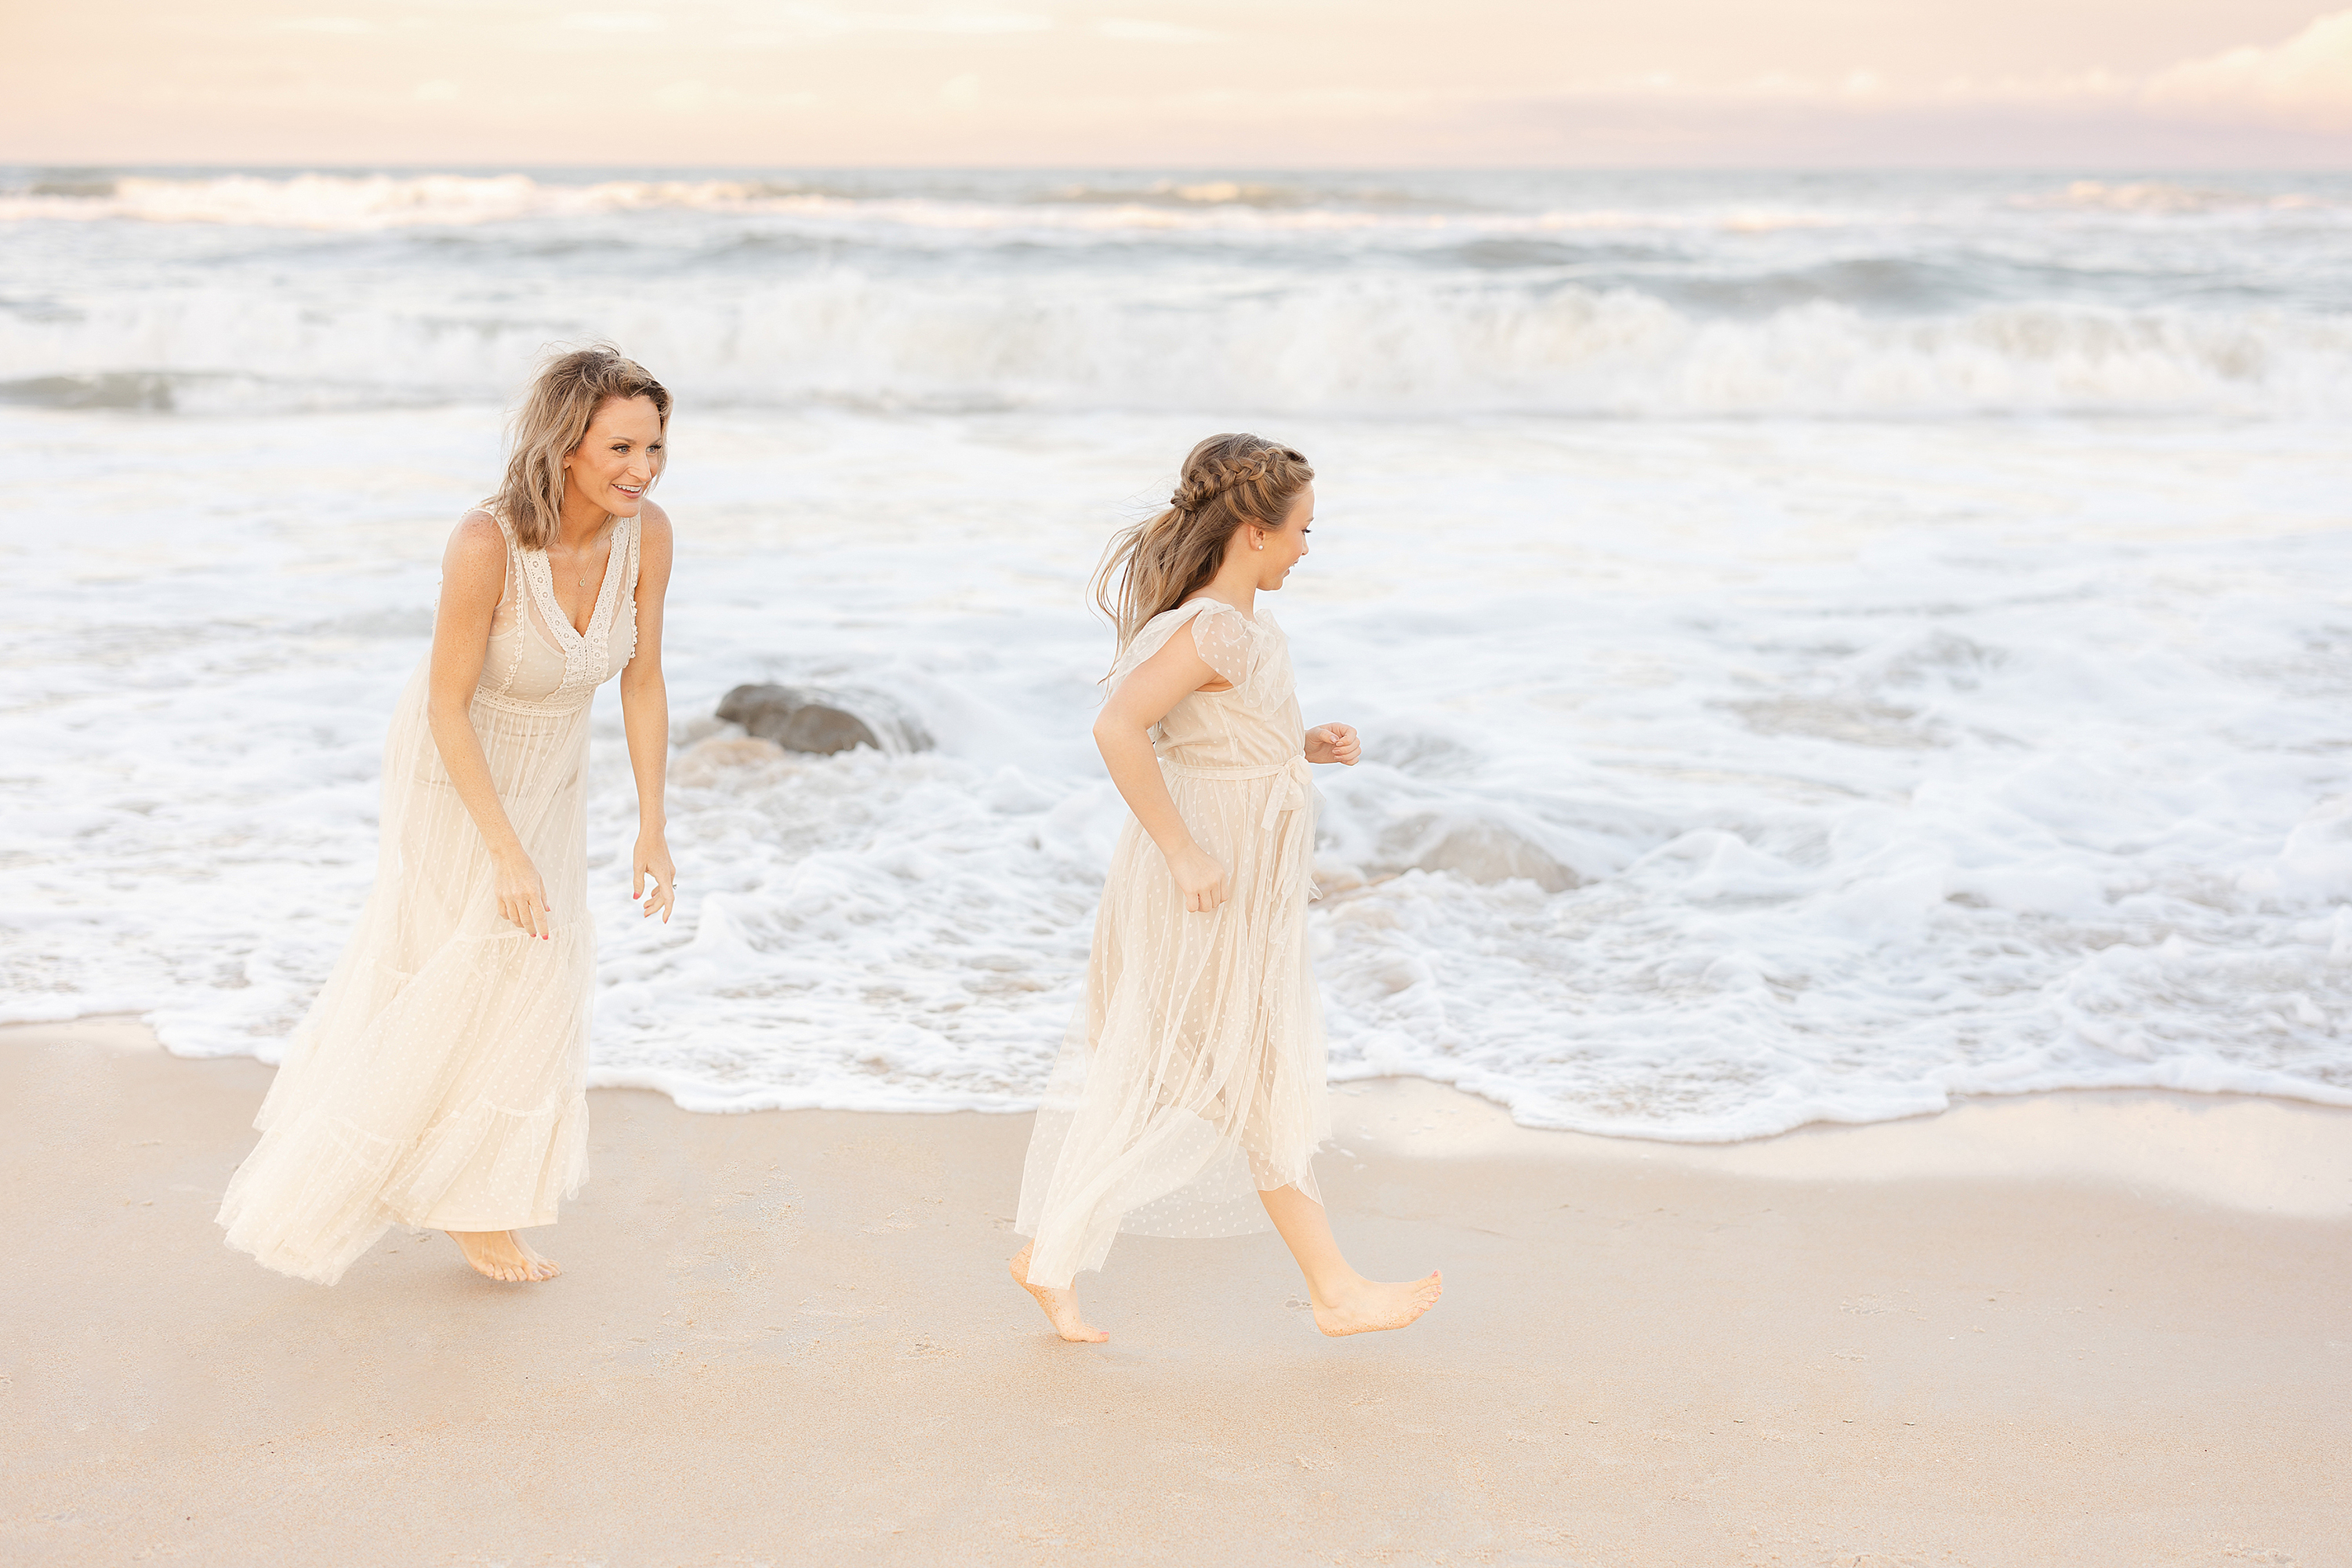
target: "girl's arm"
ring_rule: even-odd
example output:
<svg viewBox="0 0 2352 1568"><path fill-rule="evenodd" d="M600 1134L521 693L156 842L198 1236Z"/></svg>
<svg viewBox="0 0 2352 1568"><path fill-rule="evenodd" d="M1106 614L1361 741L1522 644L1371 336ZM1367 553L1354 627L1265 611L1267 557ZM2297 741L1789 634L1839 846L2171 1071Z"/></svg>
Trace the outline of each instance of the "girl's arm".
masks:
<svg viewBox="0 0 2352 1568"><path fill-rule="evenodd" d="M495 862L497 900L501 916L533 935L546 940L551 933L544 886L499 801L481 742L470 719L470 703L485 662L493 616L506 584L507 552L503 534L493 519L478 510L461 520L446 548L429 668L428 727L457 795L468 812Z"/></svg>
<svg viewBox="0 0 2352 1568"><path fill-rule="evenodd" d="M1110 697L1092 731L1113 782L1140 825L1160 848L1191 912L1213 912L1227 897L1225 868L1195 844L1166 786L1149 733L1184 695L1205 686L1223 687L1224 680L1198 653L1192 623L1185 624L1160 648L1131 672Z"/></svg>
<svg viewBox="0 0 2352 1568"><path fill-rule="evenodd" d="M648 500L642 508L640 567L636 589L637 639L634 655L619 679L627 745L640 805L640 827L633 857L632 900L638 897L649 877L653 885L645 897L644 915L650 916L659 910L666 924L675 905L675 868L666 839L666 774L669 721L661 657L664 603L673 561L674 531L665 512Z"/></svg>

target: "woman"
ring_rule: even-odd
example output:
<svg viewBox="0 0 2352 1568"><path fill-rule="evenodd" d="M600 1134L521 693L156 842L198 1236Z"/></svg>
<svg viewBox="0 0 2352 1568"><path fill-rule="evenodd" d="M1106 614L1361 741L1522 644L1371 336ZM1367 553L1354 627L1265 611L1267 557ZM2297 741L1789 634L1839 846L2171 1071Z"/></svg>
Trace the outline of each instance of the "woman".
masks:
<svg viewBox="0 0 2352 1568"><path fill-rule="evenodd" d="M447 547L432 649L399 699L386 744L378 878L343 956L294 1037L256 1122L264 1137L230 1182L218 1216L231 1246L289 1275L331 1284L394 1223L447 1231L478 1272L503 1281L542 1281L560 1271L512 1232L550 1224L586 1175L585 1059L595 947L585 888L585 785L590 703L596 687L617 673L640 809L631 898L652 883L643 913L669 919L676 881L663 812L668 714L660 658L663 600L673 558L670 522L645 494L663 469L670 395L640 366L604 345L562 354L543 365L517 419L505 479L496 496L461 520Z"/></svg>
<svg viewBox="0 0 2352 1568"><path fill-rule="evenodd" d="M1314 472L1299 452L1244 434L1205 439L1188 456L1170 508L1116 540L1096 586L1122 645L1093 736L1132 816L1117 843L1094 933L1086 992L1035 1122L1020 1199L1018 1230L1034 1238L1009 1265L1065 1340L1097 1343L1108 1336L1085 1321L1073 1289L1076 1271L1100 1268L1117 1232L1211 1237L1276 1227L1303 1270L1318 1327L1330 1336L1405 1327L1438 1300L1441 1276L1397 1283L1367 1280L1342 1256L1317 1193L1311 1157L1328 1131L1324 1036L1304 929L1316 827L1307 763L1355 763L1360 744L1349 725L1303 728L1286 638L1256 595L1278 590L1308 547Z"/></svg>

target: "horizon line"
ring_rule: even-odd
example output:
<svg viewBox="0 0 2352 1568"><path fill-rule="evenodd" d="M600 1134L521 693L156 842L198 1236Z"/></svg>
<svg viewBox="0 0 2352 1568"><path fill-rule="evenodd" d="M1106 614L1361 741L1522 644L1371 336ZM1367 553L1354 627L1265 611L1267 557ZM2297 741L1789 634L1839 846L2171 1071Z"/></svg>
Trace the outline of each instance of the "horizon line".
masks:
<svg viewBox="0 0 2352 1568"><path fill-rule="evenodd" d="M2046 174L2074 170L2169 174L2352 174L2352 157L2338 164L2301 163L2207 164L2113 163L2091 160L2048 163L1257 163L1195 162L1013 163L853 162L815 163L627 162L603 160L412 161L394 160L97 160L20 159L0 154L0 169L89 173L147 171L264 171L272 173L621 171L647 173L767 172L944 174L1193 173L1265 174Z"/></svg>

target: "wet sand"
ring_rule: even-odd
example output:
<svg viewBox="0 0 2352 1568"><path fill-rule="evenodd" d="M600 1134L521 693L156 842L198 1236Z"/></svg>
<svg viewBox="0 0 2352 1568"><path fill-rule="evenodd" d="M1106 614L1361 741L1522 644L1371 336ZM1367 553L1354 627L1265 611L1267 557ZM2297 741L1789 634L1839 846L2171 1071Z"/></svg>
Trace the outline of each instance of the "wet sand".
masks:
<svg viewBox="0 0 2352 1568"><path fill-rule="evenodd" d="M593 1180L560 1226L530 1234L568 1270L550 1285L504 1288L467 1273L446 1238L394 1231L331 1291L270 1275L223 1247L210 1218L271 1070L250 1061L174 1059L133 1022L0 1029L0 1152L16 1252L1 1287L0 1558L10 1563L632 1564L807 1563L2216 1564L2352 1563L2352 1112L2246 1098L2080 1093L1971 1102L1939 1117L1726 1147L1679 1147L1519 1130L1488 1104L1412 1079L1337 1090L1339 1146L1319 1167L1337 1226L1361 1267L1396 1279L1442 1266L1447 1298L1412 1331L1332 1342L1316 1335L1278 1240L1121 1241L1105 1275L1081 1279L1108 1347L1064 1346L1003 1271L1028 1118L805 1112L689 1116L652 1093L596 1091Z"/></svg>

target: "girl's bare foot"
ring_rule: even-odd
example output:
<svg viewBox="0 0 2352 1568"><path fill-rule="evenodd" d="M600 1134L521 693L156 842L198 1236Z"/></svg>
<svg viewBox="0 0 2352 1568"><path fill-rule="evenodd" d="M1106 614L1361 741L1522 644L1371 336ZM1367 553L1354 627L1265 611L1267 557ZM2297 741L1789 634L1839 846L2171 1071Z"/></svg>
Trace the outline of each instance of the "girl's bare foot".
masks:
<svg viewBox="0 0 2352 1568"><path fill-rule="evenodd" d="M536 1282L553 1278L562 1272L554 1262L537 1254L510 1231L467 1233L446 1232L459 1247L470 1267L488 1278L507 1282Z"/></svg>
<svg viewBox="0 0 2352 1568"><path fill-rule="evenodd" d="M1039 1302L1060 1338L1070 1342L1107 1342L1109 1335L1084 1321L1073 1289L1055 1289L1034 1285L1027 1279L1032 1248L1026 1246L1007 1265L1013 1279Z"/></svg>
<svg viewBox="0 0 2352 1568"><path fill-rule="evenodd" d="M1328 1301L1314 1300L1313 1309L1316 1324L1325 1335L1334 1337L1406 1327L1436 1303L1443 1292L1442 1275L1436 1271L1417 1281L1390 1283L1360 1280Z"/></svg>

